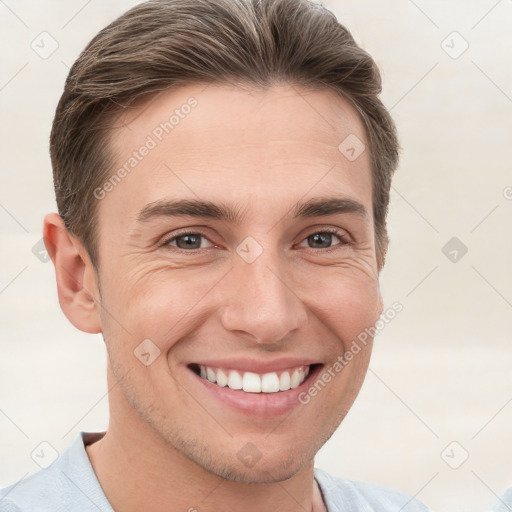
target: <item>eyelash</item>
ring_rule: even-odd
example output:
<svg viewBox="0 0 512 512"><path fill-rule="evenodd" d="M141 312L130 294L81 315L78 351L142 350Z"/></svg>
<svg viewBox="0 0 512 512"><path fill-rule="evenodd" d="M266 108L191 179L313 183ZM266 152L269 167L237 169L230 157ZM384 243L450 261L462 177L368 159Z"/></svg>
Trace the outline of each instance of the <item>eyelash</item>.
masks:
<svg viewBox="0 0 512 512"><path fill-rule="evenodd" d="M332 251L344 246L353 245L353 242L349 240L346 236L344 236L340 230L335 228L325 228L320 230L312 232L303 238L300 243L302 243L308 238L313 235L323 233L327 233L335 235L340 239L340 243L339 243L327 248L316 249L310 247L306 247L307 249L315 251L328 252ZM211 249L212 247L193 249L188 250L169 245L173 241L183 236L190 235L198 235L204 238L214 245L215 245L207 236L200 231L185 231L172 235L174 236L164 239L159 246L162 247L171 247L181 252L194 254L198 251Z"/></svg>

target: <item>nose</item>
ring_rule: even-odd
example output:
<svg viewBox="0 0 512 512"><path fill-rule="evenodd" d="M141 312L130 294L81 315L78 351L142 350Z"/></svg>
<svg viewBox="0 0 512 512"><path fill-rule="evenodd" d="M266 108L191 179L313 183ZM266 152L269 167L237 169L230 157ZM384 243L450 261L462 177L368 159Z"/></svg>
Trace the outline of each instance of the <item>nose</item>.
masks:
<svg viewBox="0 0 512 512"><path fill-rule="evenodd" d="M229 290L227 300L222 310L221 319L224 328L238 334L243 333L253 341L262 344L274 344L279 343L293 332L304 326L307 321L307 308L295 291L293 281L277 263L262 256L250 264L239 260L230 274L229 280L226 284Z"/></svg>

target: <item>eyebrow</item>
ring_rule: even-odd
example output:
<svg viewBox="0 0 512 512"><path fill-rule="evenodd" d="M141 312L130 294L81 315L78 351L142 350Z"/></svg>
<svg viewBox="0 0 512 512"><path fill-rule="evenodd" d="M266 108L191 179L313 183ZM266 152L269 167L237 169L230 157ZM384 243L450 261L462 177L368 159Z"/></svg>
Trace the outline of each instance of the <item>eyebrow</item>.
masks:
<svg viewBox="0 0 512 512"><path fill-rule="evenodd" d="M208 201L196 200L161 200L146 205L138 215L137 220L142 223L158 217L189 216L214 219L236 223L240 223L243 218L242 209L234 208L223 203L217 204ZM368 212L364 205L354 200L346 198L314 198L302 203L298 203L291 211L294 218L306 218L339 214L354 214L364 218L368 218Z"/></svg>

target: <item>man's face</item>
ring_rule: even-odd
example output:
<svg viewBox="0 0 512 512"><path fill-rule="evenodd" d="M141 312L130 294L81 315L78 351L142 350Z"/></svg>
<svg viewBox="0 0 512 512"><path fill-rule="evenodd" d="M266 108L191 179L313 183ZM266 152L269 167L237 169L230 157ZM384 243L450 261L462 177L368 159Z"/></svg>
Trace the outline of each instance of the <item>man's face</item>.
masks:
<svg viewBox="0 0 512 512"><path fill-rule="evenodd" d="M112 383L119 382L110 393L111 421L140 439L152 437L211 472L229 479L255 483L289 478L307 464L344 418L360 388L370 359L371 341L306 405L299 400L361 333L376 321L381 310L373 226L370 156L366 150L356 159L348 158L337 148L350 134L365 142L364 129L354 109L344 99L326 90L313 92L284 85L264 91L249 91L229 86L196 85L164 93L154 101L125 115L114 132L112 144L118 169L137 153L128 174L99 201L99 271L102 328L109 354ZM178 108L172 129L161 127Z"/></svg>

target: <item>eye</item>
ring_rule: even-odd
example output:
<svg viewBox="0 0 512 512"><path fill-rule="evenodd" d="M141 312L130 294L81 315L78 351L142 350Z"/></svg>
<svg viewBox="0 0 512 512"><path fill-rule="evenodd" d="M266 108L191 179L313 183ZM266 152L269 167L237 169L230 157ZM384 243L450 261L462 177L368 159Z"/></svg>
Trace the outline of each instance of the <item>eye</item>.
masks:
<svg viewBox="0 0 512 512"><path fill-rule="evenodd" d="M166 241L163 245L166 246L173 246L185 250L195 250L211 246L213 245L206 237L198 233L183 233L173 237ZM206 245L202 243L206 241Z"/></svg>
<svg viewBox="0 0 512 512"><path fill-rule="evenodd" d="M344 245L348 244L348 241L343 238L341 234L337 234L333 232L325 231L317 232L310 235L303 240L299 246L307 246L314 249L327 249L339 244Z"/></svg>

